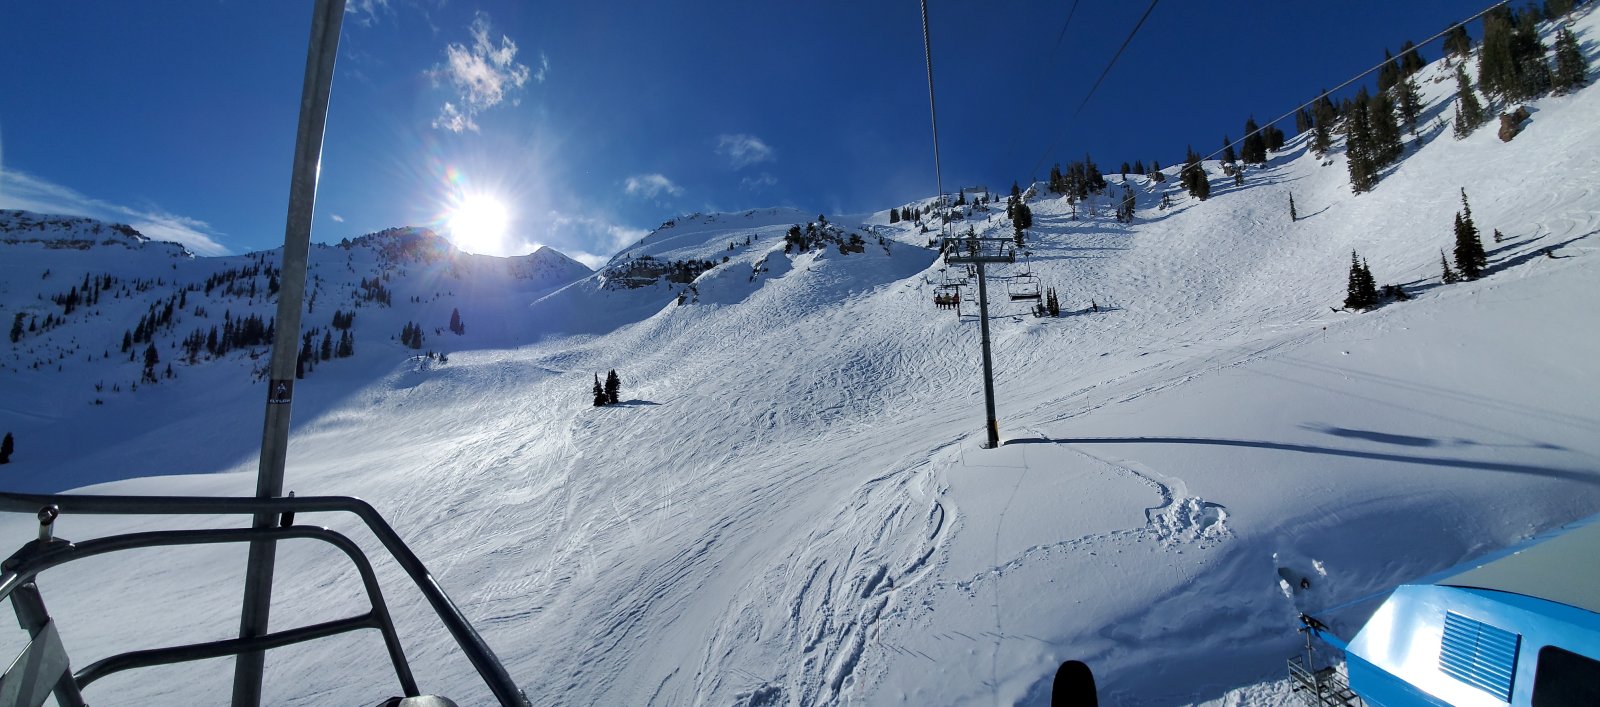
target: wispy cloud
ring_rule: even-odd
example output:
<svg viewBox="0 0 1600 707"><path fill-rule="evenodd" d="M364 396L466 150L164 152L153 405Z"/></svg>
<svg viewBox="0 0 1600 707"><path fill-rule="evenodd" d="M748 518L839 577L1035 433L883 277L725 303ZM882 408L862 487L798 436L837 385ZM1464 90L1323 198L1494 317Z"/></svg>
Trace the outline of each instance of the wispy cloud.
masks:
<svg viewBox="0 0 1600 707"><path fill-rule="evenodd" d="M721 134L717 138L716 154L725 158L734 169L740 169L750 165L772 160L775 156L773 149L758 137L747 134Z"/></svg>
<svg viewBox="0 0 1600 707"><path fill-rule="evenodd" d="M349 0L345 7L345 13L357 24L363 27L371 27L381 19L380 14L393 14L388 0Z"/></svg>
<svg viewBox="0 0 1600 707"><path fill-rule="evenodd" d="M538 70L534 72L533 77L536 82L542 83L546 80L550 67L550 62L548 56L543 52L541 52Z"/></svg>
<svg viewBox="0 0 1600 707"><path fill-rule="evenodd" d="M345 223L345 218L338 214L334 213L330 213L329 216L334 222L341 223Z"/></svg>
<svg viewBox="0 0 1600 707"><path fill-rule="evenodd" d="M658 173L631 176L627 179L625 185L625 190L628 195L654 199L664 193L670 196L678 196L683 193L683 189L675 184L667 177Z"/></svg>
<svg viewBox="0 0 1600 707"><path fill-rule="evenodd" d="M753 177L748 176L741 179L741 188L754 192L761 192L777 184L778 179L768 172L763 172L758 175Z"/></svg>
<svg viewBox="0 0 1600 707"><path fill-rule="evenodd" d="M209 256L226 254L230 251L214 239L217 235L206 222L168 212L158 207L133 208L90 197L72 189L26 173L13 170L0 171L0 208L19 209L42 213L76 215L108 221L126 223L152 239L178 242L196 254Z"/></svg>
<svg viewBox="0 0 1600 707"><path fill-rule="evenodd" d="M426 72L436 86L448 82L456 96L456 101L446 101L441 107L439 116L432 123L433 127L459 133L468 130L477 131L476 115L505 101L508 94L522 88L532 74L529 66L514 61L519 47L508 36L501 34L498 44L491 39L492 30L488 14L478 11L470 25L471 46L451 42L445 47L446 61ZM540 81L549 63L541 57Z"/></svg>

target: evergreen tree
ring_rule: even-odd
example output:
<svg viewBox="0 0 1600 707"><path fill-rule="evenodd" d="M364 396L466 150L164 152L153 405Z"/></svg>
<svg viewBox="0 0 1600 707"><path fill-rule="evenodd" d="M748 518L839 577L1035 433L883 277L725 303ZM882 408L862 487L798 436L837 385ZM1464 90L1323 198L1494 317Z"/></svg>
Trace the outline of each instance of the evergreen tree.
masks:
<svg viewBox="0 0 1600 707"><path fill-rule="evenodd" d="M1513 49L1513 39L1516 29L1514 16L1508 5L1502 5L1490 11L1484 18L1484 32L1479 58L1479 86L1486 95L1496 96L1505 101L1517 100L1521 90L1518 62Z"/></svg>
<svg viewBox="0 0 1600 707"><path fill-rule="evenodd" d="M13 325L10 331L10 340L14 343L20 340L24 330L23 323L26 317L26 313L22 312L17 312L14 318Z"/></svg>
<svg viewBox="0 0 1600 707"><path fill-rule="evenodd" d="M1573 9L1575 3L1571 0L1545 0L1543 7L1544 16L1552 20L1559 19L1568 13Z"/></svg>
<svg viewBox="0 0 1600 707"><path fill-rule="evenodd" d="M621 401L619 400L620 386L620 379L614 369L609 371L608 376L605 382L604 393L609 404L617 404Z"/></svg>
<svg viewBox="0 0 1600 707"><path fill-rule="evenodd" d="M899 210L898 208L894 208L890 210L889 223L892 224L900 222Z"/></svg>
<svg viewBox="0 0 1600 707"><path fill-rule="evenodd" d="M1131 170L1130 164L1125 161L1120 164L1120 170L1119 174L1125 179Z"/></svg>
<svg viewBox="0 0 1600 707"><path fill-rule="evenodd" d="M1484 123L1487 117L1473 90L1471 83L1466 73L1464 65L1458 65L1456 73L1458 88L1458 96L1454 124L1454 137L1460 139L1469 135Z"/></svg>
<svg viewBox="0 0 1600 707"><path fill-rule="evenodd" d="M156 379L154 371L154 367L161 361L158 352L153 343L149 343L143 355L144 365L144 379L154 383Z"/></svg>
<svg viewBox="0 0 1600 707"><path fill-rule="evenodd" d="M1296 111L1295 117L1297 134L1304 134L1312 129L1314 122L1314 116L1306 109L1303 107Z"/></svg>
<svg viewBox="0 0 1600 707"><path fill-rule="evenodd" d="M1274 125L1269 125L1262 129L1267 150L1272 151L1276 151L1282 149L1286 141L1286 137L1283 131Z"/></svg>
<svg viewBox="0 0 1600 707"><path fill-rule="evenodd" d="M1223 144L1222 163L1227 164L1237 162L1237 157L1231 140L1226 134L1223 139Z"/></svg>
<svg viewBox="0 0 1600 707"><path fill-rule="evenodd" d="M1414 136L1417 132L1417 122L1421 109L1420 89L1413 76L1407 76L1396 87L1396 108L1402 126Z"/></svg>
<svg viewBox="0 0 1600 707"><path fill-rule="evenodd" d="M460 313L458 308L453 308L448 327L454 333L458 335L464 335L464 325L461 318Z"/></svg>
<svg viewBox="0 0 1600 707"><path fill-rule="evenodd" d="M1202 165L1200 155L1194 152L1191 145L1187 150L1186 162L1180 173L1180 182L1191 196L1203 201L1209 197L1210 188L1208 178Z"/></svg>
<svg viewBox="0 0 1600 707"><path fill-rule="evenodd" d="M1411 76L1425 67L1426 63L1411 40L1407 40L1401 45L1400 65L1401 75L1407 77Z"/></svg>
<svg viewBox="0 0 1600 707"><path fill-rule="evenodd" d="M1245 163L1266 164L1266 141L1252 115L1247 121L1245 125L1246 136L1243 140L1241 148L1241 157Z"/></svg>
<svg viewBox="0 0 1600 707"><path fill-rule="evenodd" d="M1470 54L1473 44L1464 24L1456 24L1447 30L1443 45L1446 54L1453 57L1464 58Z"/></svg>
<svg viewBox="0 0 1600 707"><path fill-rule="evenodd" d="M1347 296L1343 304L1345 309L1356 311L1363 310L1373 305L1374 301L1367 296L1366 269L1356 253L1353 250L1347 285Z"/></svg>
<svg viewBox="0 0 1600 707"><path fill-rule="evenodd" d="M1555 60L1556 66L1552 79L1553 88L1557 94L1569 92L1586 84L1586 63L1571 29L1563 28L1558 33L1555 43Z"/></svg>
<svg viewBox="0 0 1600 707"><path fill-rule="evenodd" d="M1142 160L1136 160L1133 165L1133 173L1138 174L1148 174L1148 172L1146 171Z"/></svg>
<svg viewBox="0 0 1600 707"><path fill-rule="evenodd" d="M1464 188L1462 191L1463 211L1457 214L1454 227L1456 239L1454 252L1457 269L1463 279L1474 280L1479 278L1487 264L1486 255L1477 229L1473 221Z"/></svg>
<svg viewBox="0 0 1600 707"><path fill-rule="evenodd" d="M1377 81L1377 89L1379 93L1386 92L1398 83L1401 75L1401 68L1391 53L1385 48L1385 60L1378 70Z"/></svg>
<svg viewBox="0 0 1600 707"><path fill-rule="evenodd" d="M1353 107L1345 119L1347 165L1353 192L1358 193L1370 191L1376 183L1378 166L1375 160L1373 138L1370 119L1371 113L1369 106L1371 99L1364 86L1355 99Z"/></svg>
<svg viewBox="0 0 1600 707"><path fill-rule="evenodd" d="M324 331L324 337L319 348L320 360L327 361L333 357L334 349L334 343L332 339L330 331Z"/></svg>
<svg viewBox="0 0 1600 707"><path fill-rule="evenodd" d="M10 463L10 458L14 451L14 438L12 432L7 432L2 440L0 440L0 464L6 464Z"/></svg>
<svg viewBox="0 0 1600 707"><path fill-rule="evenodd" d="M1371 145L1374 170L1393 163L1403 154L1403 146L1400 129L1396 122L1394 105L1388 93L1381 92L1371 98L1369 105L1369 123L1372 141Z"/></svg>
<svg viewBox="0 0 1600 707"><path fill-rule="evenodd" d="M1314 122L1312 128L1311 148L1318 155L1324 155L1332 148L1332 127L1336 119L1336 111L1332 103L1328 98L1326 90L1324 90L1322 96L1314 105Z"/></svg>
<svg viewBox="0 0 1600 707"><path fill-rule="evenodd" d="M1289 196L1289 210L1291 217L1291 221L1293 222L1297 221L1297 214L1294 200L1291 193Z"/></svg>
<svg viewBox="0 0 1600 707"><path fill-rule="evenodd" d="M1046 309L1050 316L1055 317L1059 316L1060 312L1060 306L1056 291L1051 286L1048 290L1046 302Z"/></svg>
<svg viewBox="0 0 1600 707"><path fill-rule="evenodd" d="M1526 99L1545 94L1551 90L1551 72L1546 56L1548 50L1539 37L1537 9L1532 8L1519 16L1512 38L1512 53L1516 62L1517 86L1517 99Z"/></svg>
<svg viewBox="0 0 1600 707"><path fill-rule="evenodd" d="M1460 278L1459 274L1451 268L1442 249L1440 251L1442 272L1441 281L1446 284L1458 282Z"/></svg>
<svg viewBox="0 0 1600 707"><path fill-rule="evenodd" d="M608 397L599 379L597 374L595 374L593 386L593 406L598 407L605 406L608 402Z"/></svg>

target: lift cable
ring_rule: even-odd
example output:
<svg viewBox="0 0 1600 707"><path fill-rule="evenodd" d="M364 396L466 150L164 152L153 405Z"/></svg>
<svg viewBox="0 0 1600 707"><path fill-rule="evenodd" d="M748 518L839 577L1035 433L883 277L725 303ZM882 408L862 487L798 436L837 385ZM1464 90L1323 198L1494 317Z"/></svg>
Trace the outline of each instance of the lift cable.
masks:
<svg viewBox="0 0 1600 707"><path fill-rule="evenodd" d="M1152 0L1150 5L1132 29L1075 111L1072 113L1062 131L1040 157L1034 166L1029 170L1029 174L1037 174L1038 170L1060 143L1061 139L1066 136L1066 125L1070 125L1083 110L1116 63L1158 4L1160 0Z"/></svg>
<svg viewBox="0 0 1600 707"><path fill-rule="evenodd" d="M936 175L936 187L941 209L944 205L944 193L942 187L942 173L937 126L937 116L935 99L927 5L927 0L920 0L922 25L925 50L925 58L930 106L930 115L932 126L932 134ZM948 236L948 220L941 216L941 236Z"/></svg>

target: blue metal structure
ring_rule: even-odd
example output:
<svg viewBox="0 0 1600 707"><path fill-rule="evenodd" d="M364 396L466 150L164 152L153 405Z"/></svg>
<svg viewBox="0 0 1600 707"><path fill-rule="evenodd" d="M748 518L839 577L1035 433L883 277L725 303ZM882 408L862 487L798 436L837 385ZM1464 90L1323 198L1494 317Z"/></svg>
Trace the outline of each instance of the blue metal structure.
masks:
<svg viewBox="0 0 1600 707"><path fill-rule="evenodd" d="M1326 632L1326 627L1310 617L1302 617L1308 630L1345 653L1350 688L1368 704L1395 707L1414 705L1550 706L1600 705L1600 515L1525 544L1459 567L1431 582L1398 586L1348 645Z"/></svg>

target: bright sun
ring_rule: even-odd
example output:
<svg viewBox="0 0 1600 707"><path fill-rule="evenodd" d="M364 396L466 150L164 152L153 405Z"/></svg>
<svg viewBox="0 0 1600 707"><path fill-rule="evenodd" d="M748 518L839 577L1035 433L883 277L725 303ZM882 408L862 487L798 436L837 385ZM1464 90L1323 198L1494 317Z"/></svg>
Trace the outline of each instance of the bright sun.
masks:
<svg viewBox="0 0 1600 707"><path fill-rule="evenodd" d="M465 197L449 217L449 229L454 243L460 249L476 253L498 254L504 247L503 243L509 221L508 210L498 199L486 195L478 194Z"/></svg>

